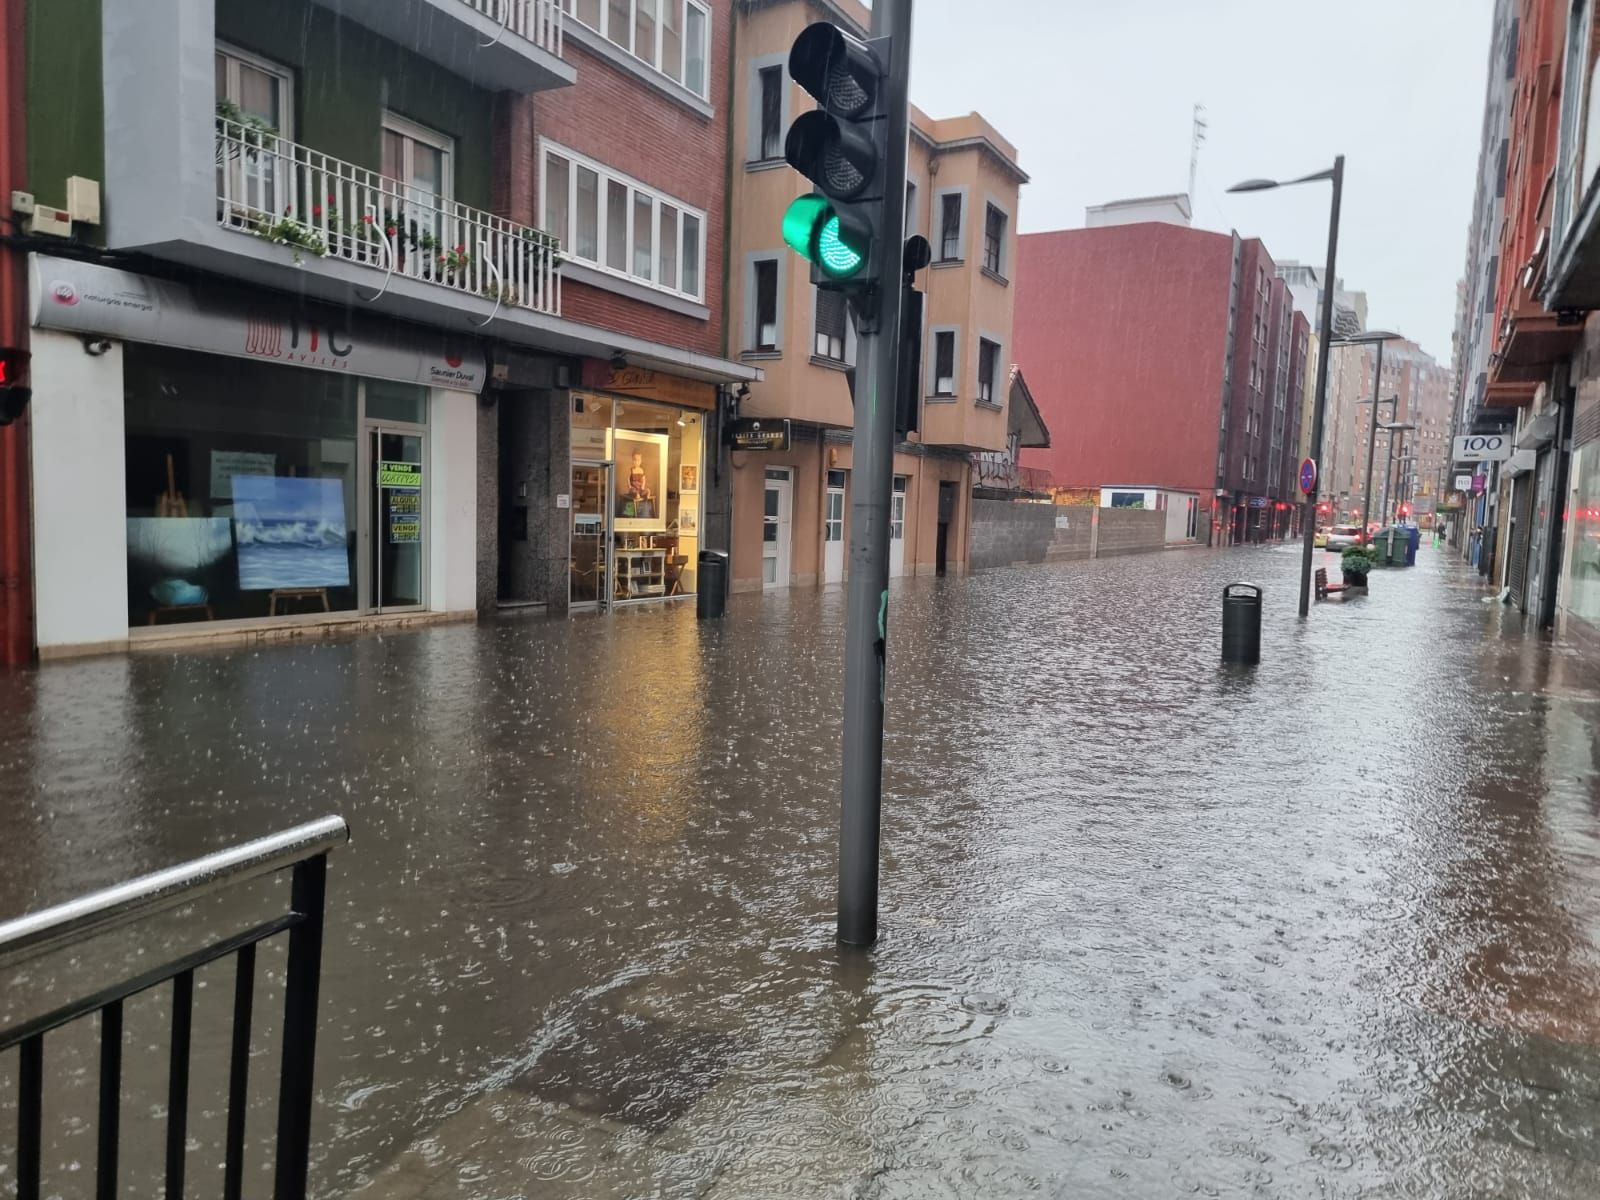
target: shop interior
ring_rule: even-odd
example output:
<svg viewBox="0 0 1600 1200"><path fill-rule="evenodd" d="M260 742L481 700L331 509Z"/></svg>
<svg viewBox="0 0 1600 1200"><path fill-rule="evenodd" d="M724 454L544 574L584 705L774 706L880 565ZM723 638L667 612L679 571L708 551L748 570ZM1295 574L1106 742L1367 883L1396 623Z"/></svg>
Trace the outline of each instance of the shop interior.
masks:
<svg viewBox="0 0 1600 1200"><path fill-rule="evenodd" d="M704 452L704 416L698 412L636 399L575 392L572 401L572 450L570 603L596 607L693 595L702 514L702 479Z"/></svg>

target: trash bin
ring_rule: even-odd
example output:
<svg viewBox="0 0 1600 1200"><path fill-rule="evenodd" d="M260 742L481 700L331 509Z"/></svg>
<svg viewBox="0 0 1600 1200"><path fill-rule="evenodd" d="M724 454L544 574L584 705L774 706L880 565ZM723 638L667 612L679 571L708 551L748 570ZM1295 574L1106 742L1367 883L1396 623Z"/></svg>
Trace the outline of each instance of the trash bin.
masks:
<svg viewBox="0 0 1600 1200"><path fill-rule="evenodd" d="M1263 589L1258 585L1245 582L1237 582L1224 587L1223 602L1222 658L1224 662L1254 665L1260 662L1261 621Z"/></svg>
<svg viewBox="0 0 1600 1200"><path fill-rule="evenodd" d="M722 617L725 611L728 583L729 557L726 552L707 549L698 554L697 599L697 618L702 620Z"/></svg>
<svg viewBox="0 0 1600 1200"><path fill-rule="evenodd" d="M1405 566L1415 566L1421 539L1421 532L1420 527L1411 527L1407 530L1408 536L1408 544L1405 559Z"/></svg>

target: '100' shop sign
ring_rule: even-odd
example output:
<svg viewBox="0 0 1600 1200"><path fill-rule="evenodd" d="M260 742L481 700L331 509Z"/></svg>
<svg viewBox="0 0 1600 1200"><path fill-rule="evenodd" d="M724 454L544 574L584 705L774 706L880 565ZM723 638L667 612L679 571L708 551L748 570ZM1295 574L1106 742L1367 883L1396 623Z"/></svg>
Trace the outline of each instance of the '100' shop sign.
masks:
<svg viewBox="0 0 1600 1200"><path fill-rule="evenodd" d="M483 388L487 369L480 353L449 345L444 337L402 337L374 322L332 321L320 316L302 317L281 307L248 305L235 295L200 291L190 286L100 266L36 255L33 260L34 324L42 328L106 337L475 393Z"/></svg>

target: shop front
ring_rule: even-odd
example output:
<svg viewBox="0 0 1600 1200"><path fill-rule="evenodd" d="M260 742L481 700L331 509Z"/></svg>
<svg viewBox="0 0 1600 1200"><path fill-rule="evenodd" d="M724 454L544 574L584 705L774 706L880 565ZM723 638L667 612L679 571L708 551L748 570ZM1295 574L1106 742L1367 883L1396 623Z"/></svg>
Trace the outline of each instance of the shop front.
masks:
<svg viewBox="0 0 1600 1200"><path fill-rule="evenodd" d="M35 400L35 538L39 652L47 656L192 635L250 635L272 627L473 612L476 392L486 376L482 359L425 330L358 322L220 289L214 292L91 265L37 257L34 264L35 377L47 382Z"/></svg>
<svg viewBox="0 0 1600 1200"><path fill-rule="evenodd" d="M570 610L595 612L626 605L670 601L695 595L699 552L705 547L707 504L717 450L708 434L717 399L716 385L634 368L618 368L593 360L584 361L584 387L571 392L568 588Z"/></svg>

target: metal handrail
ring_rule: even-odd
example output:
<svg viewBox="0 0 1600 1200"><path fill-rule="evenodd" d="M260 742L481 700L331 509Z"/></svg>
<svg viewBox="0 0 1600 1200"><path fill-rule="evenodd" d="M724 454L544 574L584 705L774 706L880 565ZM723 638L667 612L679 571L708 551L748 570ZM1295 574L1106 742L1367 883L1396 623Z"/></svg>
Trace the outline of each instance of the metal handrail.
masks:
<svg viewBox="0 0 1600 1200"><path fill-rule="evenodd" d="M274 834L0 923L0 967L8 967L23 959L117 927L129 921L188 904L222 888L283 870L350 841L349 827L341 816L329 816Z"/></svg>

